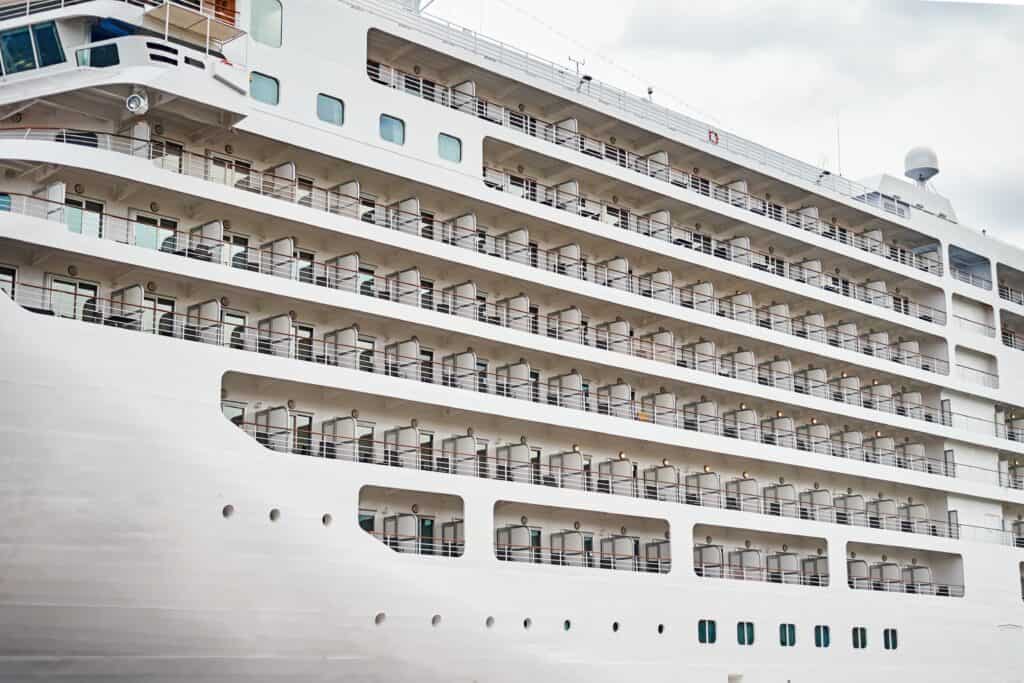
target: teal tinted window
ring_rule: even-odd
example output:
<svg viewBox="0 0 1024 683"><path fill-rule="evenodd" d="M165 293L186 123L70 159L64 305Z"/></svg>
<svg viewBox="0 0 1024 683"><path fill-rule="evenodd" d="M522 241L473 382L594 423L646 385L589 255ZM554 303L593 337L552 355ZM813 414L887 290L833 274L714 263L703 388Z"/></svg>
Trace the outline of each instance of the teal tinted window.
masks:
<svg viewBox="0 0 1024 683"><path fill-rule="evenodd" d="M698 639L701 644L712 644L716 642L717 638L716 620L711 620L703 619L698 622Z"/></svg>
<svg viewBox="0 0 1024 683"><path fill-rule="evenodd" d="M816 625L814 629L815 639L815 646L819 648L828 648L830 645L830 627L826 625Z"/></svg>
<svg viewBox="0 0 1024 683"><path fill-rule="evenodd" d="M854 627L852 630L852 640L854 649L863 649L867 647L866 627Z"/></svg>
<svg viewBox="0 0 1024 683"><path fill-rule="evenodd" d="M883 630L884 642L884 646L886 650L893 650L897 649L897 629L889 628Z"/></svg>
<svg viewBox="0 0 1024 683"><path fill-rule="evenodd" d="M34 25L32 29L38 55L39 66L43 67L61 63L65 61L65 57L55 24L50 22Z"/></svg>
<svg viewBox="0 0 1024 683"><path fill-rule="evenodd" d="M779 629L780 645L784 647L794 647L796 642L795 629L795 624L780 624Z"/></svg>
<svg viewBox="0 0 1024 683"><path fill-rule="evenodd" d="M0 212L10 212L12 204L10 195L5 193L0 193Z"/></svg>
<svg viewBox="0 0 1024 683"><path fill-rule="evenodd" d="M380 134L383 139L390 142L401 145L405 143L405 123L400 119L382 113L380 120Z"/></svg>
<svg viewBox="0 0 1024 683"><path fill-rule="evenodd" d="M359 513L359 520L358 520L360 528L370 533L374 532L375 522L375 516L371 513Z"/></svg>
<svg viewBox="0 0 1024 683"><path fill-rule="evenodd" d="M276 105L279 103L279 82L277 79L258 72L252 72L250 76L250 95L256 100L267 104Z"/></svg>
<svg viewBox="0 0 1024 683"><path fill-rule="evenodd" d="M754 624L751 622L737 622L737 642L741 645L753 645L754 641Z"/></svg>
<svg viewBox="0 0 1024 683"><path fill-rule="evenodd" d="M0 33L0 57L5 74L14 74L36 68L36 64L29 27L21 27Z"/></svg>
<svg viewBox="0 0 1024 683"><path fill-rule="evenodd" d="M322 94L319 94L317 98L317 115L320 120L326 122L339 126L343 125L344 121L344 103L339 99Z"/></svg>
<svg viewBox="0 0 1024 683"><path fill-rule="evenodd" d="M462 144L459 138L442 133L438 136L438 153L441 158L452 162L459 163L462 159Z"/></svg>

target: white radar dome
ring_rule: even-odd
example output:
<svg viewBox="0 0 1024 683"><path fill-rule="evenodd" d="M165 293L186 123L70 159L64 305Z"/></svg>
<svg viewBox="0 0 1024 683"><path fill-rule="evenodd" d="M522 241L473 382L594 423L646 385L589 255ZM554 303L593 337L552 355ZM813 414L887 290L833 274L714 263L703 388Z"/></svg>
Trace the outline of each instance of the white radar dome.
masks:
<svg viewBox="0 0 1024 683"><path fill-rule="evenodd" d="M939 173L938 159L935 151L928 147L913 147L905 156L905 175L909 178L921 184L925 183Z"/></svg>

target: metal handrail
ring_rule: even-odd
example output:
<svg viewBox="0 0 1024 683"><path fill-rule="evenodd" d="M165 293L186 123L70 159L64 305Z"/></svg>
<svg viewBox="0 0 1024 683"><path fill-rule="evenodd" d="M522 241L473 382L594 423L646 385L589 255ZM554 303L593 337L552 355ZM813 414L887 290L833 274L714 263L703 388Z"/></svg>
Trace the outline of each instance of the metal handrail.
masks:
<svg viewBox="0 0 1024 683"><path fill-rule="evenodd" d="M946 312L890 293L884 289L866 284L848 283L839 284L812 269L797 268L795 277L792 269L787 277L822 289L928 322L945 325ZM493 167L483 166L483 177L487 186L523 199L595 220L601 220L614 205L563 190L556 186L546 186L531 179L528 189L508 182L509 174ZM749 251L736 249L728 242L695 239L704 236L672 223L663 223L647 217L637 217L631 213L627 220L617 220L612 224L624 229L661 239L675 244L737 262L744 262L752 268L771 270L771 257L759 254L759 259L753 260Z"/></svg>
<svg viewBox="0 0 1024 683"><path fill-rule="evenodd" d="M156 312L155 306L134 306L97 297L76 296L69 309L66 293L26 283L18 283L14 300L31 311L168 337L224 346L234 349L352 369L429 383L439 376L444 386L573 409L676 429L700 432L806 452L856 459L892 467L951 477L959 476L944 460L906 455L897 450L863 446L852 454L849 447L827 439L812 436L806 431L765 428L764 424L700 413L695 409L665 408L639 401L597 396L586 390L566 389L537 381L509 378L496 373L397 356L391 353L300 337L291 332L283 333L239 326L228 328L222 321L205 319L197 315ZM144 330L143 321L147 311L160 317ZM432 369L428 378L422 370L428 366Z"/></svg>
<svg viewBox="0 0 1024 683"><path fill-rule="evenodd" d="M674 347L649 340L603 330L598 332L565 323L556 316L541 315L508 307L504 309L491 302L484 303L435 289L419 288L400 282L394 277L373 276L369 293L359 279L368 277L330 263L311 261L307 263L296 258L269 253L266 249L235 247L222 241L205 239L186 232L161 230L162 243L147 246L161 252L318 285L355 291L494 324L633 356L699 370L718 376L727 376L800 393L822 396L831 400L968 430L992 433L993 422L919 403L876 398L870 388L850 392L838 380L822 383L775 371L766 377L758 365L698 352L680 344ZM58 221L69 207L26 195L10 194L9 210L20 214ZM137 245L134 231L135 221L108 213L98 213L97 238ZM968 380L998 386L998 377L963 365L961 374Z"/></svg>
<svg viewBox="0 0 1024 683"><path fill-rule="evenodd" d="M545 80L577 97L590 99L625 112L642 120L663 126L690 139L690 143L704 149L721 148L744 159L754 168L767 167L784 177L793 178L837 193L853 201L871 206L901 217L909 217L909 207L882 195L876 190L811 165L659 105L594 79L582 84L579 74L565 67L451 22L424 14L388 0L342 0L354 8L362 9L455 47L463 49L494 62L525 73L530 77ZM942 219L952 222L947 216L939 215ZM914 207L914 211L932 212Z"/></svg>
<svg viewBox="0 0 1024 683"><path fill-rule="evenodd" d="M432 288L417 287L399 282L393 277L368 276L330 263L271 255L263 248L234 246L222 240L207 239L189 232L161 229L162 243L144 246L164 253L317 285L364 292L360 282L372 281L372 296L385 296L390 300L457 315L468 307L474 308L478 320L549 337L552 329L559 339L637 357L681 366L720 376L727 376L798 393L821 396L830 400L944 425L991 433L995 422L919 403L876 398L869 387L855 392L844 388L839 380L820 382L773 370L767 377L758 365L740 362L724 354L712 355L685 348L685 344L670 346L640 337L568 326L557 317L506 307L502 309L494 302L484 303ZM11 212L57 222L70 207L28 195L9 193ZM98 222L96 238L138 246L131 219L108 213L94 213ZM959 365L968 380L998 387L998 378L992 374ZM450 304L444 308L434 298Z"/></svg>
<svg viewBox="0 0 1024 683"><path fill-rule="evenodd" d="M551 546L503 543L494 542L495 556L499 561L601 569L662 574L671 572L671 559L647 559L641 555L610 552L599 550L565 553Z"/></svg>
<svg viewBox="0 0 1024 683"><path fill-rule="evenodd" d="M364 211L360 198L346 195L337 190L316 187L298 188L297 181L253 170L248 162L202 156L183 151L168 156L164 143L136 139L112 134L60 129L0 129L0 139L33 139L100 148L151 160L160 168L332 213L357 218L365 222L422 236L420 229L421 217L390 207L375 204L372 210ZM948 361L903 351L897 343L886 347L840 331L808 324L803 320L773 314L773 317L789 323L772 327L796 336L938 374L949 374ZM580 263L547 250L544 264L532 262L527 245L518 245L518 250L492 255L577 278L635 291L629 274L569 267ZM693 292L693 287L675 287L669 302L683 307L731 317L739 321L760 324L753 319L757 309ZM442 223L442 239L450 244L484 253L489 251L478 243L478 234L459 229L453 222Z"/></svg>
<svg viewBox="0 0 1024 683"><path fill-rule="evenodd" d="M799 570L789 570L785 571L773 570L766 566L741 566L724 563L701 563L694 563L694 572L698 577L763 582L818 587L828 587L830 579L829 574L805 574Z"/></svg>
<svg viewBox="0 0 1024 683"><path fill-rule="evenodd" d="M1024 305L1024 291L1001 284L999 286L999 295L1001 299L1020 305Z"/></svg>
<svg viewBox="0 0 1024 683"><path fill-rule="evenodd" d="M989 324L971 319L960 315L954 314L953 316L959 328L964 329L990 337L995 337L995 327Z"/></svg>
<svg viewBox="0 0 1024 683"><path fill-rule="evenodd" d="M175 4L195 11L218 22L234 27L238 26L239 11L228 11L223 7L210 0L119 0L137 6L156 7L166 4ZM11 0L4 2L0 2L0 21L21 17L43 12L56 10L85 3L90 0Z"/></svg>
<svg viewBox="0 0 1024 683"><path fill-rule="evenodd" d="M277 452L458 475L651 500L809 521L953 539L966 539L1015 546L1001 530L952 523L942 520L880 514L794 499L790 500L767 498L763 493L747 494L718 487L701 486L688 483L652 483L642 478L539 462L502 462L498 457L456 450L441 454L436 446L426 449L418 446L400 447L383 440L338 439L333 435L311 430L296 434L290 428L279 433L266 432L266 426L251 422L237 423L239 428L267 449ZM597 457L580 453L581 458L596 462ZM681 479L701 471L679 472ZM844 493L829 492L834 498ZM963 534L964 528L972 532Z"/></svg>
<svg viewBox="0 0 1024 683"><path fill-rule="evenodd" d="M950 266L950 274L955 280L969 284L973 286L987 290L991 290L992 286L992 281L986 277Z"/></svg>
<svg viewBox="0 0 1024 683"><path fill-rule="evenodd" d="M366 73L374 82L557 145L673 185L786 224L857 248L935 275L942 275L942 263L939 259L927 258L906 249L863 235L852 235L834 225L767 201L731 187L632 152L611 143L595 139L517 110L510 110L505 107L401 71L393 67L368 60Z"/></svg>
<svg viewBox="0 0 1024 683"><path fill-rule="evenodd" d="M864 578L848 578L848 587L854 590L865 590L945 597L964 597L965 589L964 585L934 582L924 583L905 583L901 580L885 581L878 581L866 577Z"/></svg>

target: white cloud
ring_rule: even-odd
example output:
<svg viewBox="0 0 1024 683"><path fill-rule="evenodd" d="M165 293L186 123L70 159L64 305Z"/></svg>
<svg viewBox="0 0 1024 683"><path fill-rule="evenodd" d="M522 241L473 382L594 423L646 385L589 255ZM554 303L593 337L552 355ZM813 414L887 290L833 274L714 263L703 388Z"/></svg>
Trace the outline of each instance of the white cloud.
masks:
<svg viewBox="0 0 1024 683"><path fill-rule="evenodd" d="M1011 238L1023 227L1016 206L1017 158L1022 150L1024 107L1020 71L1024 64L1024 7L897 0L857 0L850 2L795 0L718 0L712 3L671 0L626 0L622 2L544 2L540 0L437 0L430 12L566 65L570 56L587 58L586 71L595 77L640 94L654 85L656 101L709 119L737 133L807 161L835 169L837 116L841 126L842 172L853 179L881 172L901 174L903 152L919 143L936 147L943 169L935 184L952 200L963 223Z"/></svg>

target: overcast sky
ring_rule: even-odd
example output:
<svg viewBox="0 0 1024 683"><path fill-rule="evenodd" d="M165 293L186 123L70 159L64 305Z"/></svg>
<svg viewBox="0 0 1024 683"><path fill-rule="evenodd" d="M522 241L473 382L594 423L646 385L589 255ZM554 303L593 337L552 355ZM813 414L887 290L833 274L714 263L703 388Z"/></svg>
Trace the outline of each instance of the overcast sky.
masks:
<svg viewBox="0 0 1024 683"><path fill-rule="evenodd" d="M903 0L567 0L435 0L428 12L568 66L570 56L587 60L583 70L596 78L642 95L653 85L655 101L698 117L800 159L835 171L840 161L843 175L856 179L883 172L902 176L904 153L920 143L936 148L942 171L932 184L952 201L962 223L1012 240L1024 234L1021 159L1024 149L1024 7ZM841 151L837 154L837 121Z"/></svg>

